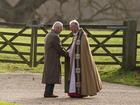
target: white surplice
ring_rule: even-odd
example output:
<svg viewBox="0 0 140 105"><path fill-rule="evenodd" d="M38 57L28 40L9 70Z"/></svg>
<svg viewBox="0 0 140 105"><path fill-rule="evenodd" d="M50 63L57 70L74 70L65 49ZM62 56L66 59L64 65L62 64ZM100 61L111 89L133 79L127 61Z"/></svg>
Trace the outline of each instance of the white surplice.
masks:
<svg viewBox="0 0 140 105"><path fill-rule="evenodd" d="M77 36L77 33L74 33L76 34L72 34L74 35L74 39L72 44L69 50L68 51L70 58L70 65L72 65L71 75L70 76L70 82L69 93L75 93L76 92L75 79L75 56L73 56L73 54L74 50L73 52L74 49Z"/></svg>

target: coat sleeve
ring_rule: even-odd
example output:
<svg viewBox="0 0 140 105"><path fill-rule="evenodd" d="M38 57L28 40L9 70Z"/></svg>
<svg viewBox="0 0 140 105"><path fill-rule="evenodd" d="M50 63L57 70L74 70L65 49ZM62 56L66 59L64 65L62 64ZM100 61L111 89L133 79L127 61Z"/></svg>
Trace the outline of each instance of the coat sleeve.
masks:
<svg viewBox="0 0 140 105"><path fill-rule="evenodd" d="M67 53L63 47L61 46L59 37L58 36L54 36L53 42L53 46L61 56L67 56Z"/></svg>

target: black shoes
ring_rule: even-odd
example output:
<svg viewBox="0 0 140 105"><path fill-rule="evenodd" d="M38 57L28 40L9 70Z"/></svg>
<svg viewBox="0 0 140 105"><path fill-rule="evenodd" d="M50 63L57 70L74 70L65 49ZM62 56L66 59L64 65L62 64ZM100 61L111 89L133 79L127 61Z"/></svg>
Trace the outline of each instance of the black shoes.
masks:
<svg viewBox="0 0 140 105"><path fill-rule="evenodd" d="M44 98L57 98L59 96L52 94L54 95L44 95Z"/></svg>

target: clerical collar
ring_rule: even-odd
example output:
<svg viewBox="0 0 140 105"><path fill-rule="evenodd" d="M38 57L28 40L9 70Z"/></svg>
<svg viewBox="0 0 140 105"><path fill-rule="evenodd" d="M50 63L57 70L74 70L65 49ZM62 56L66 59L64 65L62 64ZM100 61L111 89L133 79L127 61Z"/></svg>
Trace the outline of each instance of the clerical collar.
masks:
<svg viewBox="0 0 140 105"><path fill-rule="evenodd" d="M75 36L79 33L77 32L72 34L74 35Z"/></svg>

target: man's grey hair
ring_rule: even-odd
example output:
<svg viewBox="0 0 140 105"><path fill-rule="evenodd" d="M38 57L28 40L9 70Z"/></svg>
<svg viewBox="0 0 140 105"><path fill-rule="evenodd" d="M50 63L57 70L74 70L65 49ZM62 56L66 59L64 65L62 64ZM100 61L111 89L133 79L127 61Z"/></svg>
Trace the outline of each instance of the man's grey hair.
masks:
<svg viewBox="0 0 140 105"><path fill-rule="evenodd" d="M63 29L63 23L59 21L57 21L53 24L52 29L55 29L57 27L62 27Z"/></svg>
<svg viewBox="0 0 140 105"><path fill-rule="evenodd" d="M69 23L69 25L74 24L78 26L79 29L79 22L76 20L71 20Z"/></svg>

